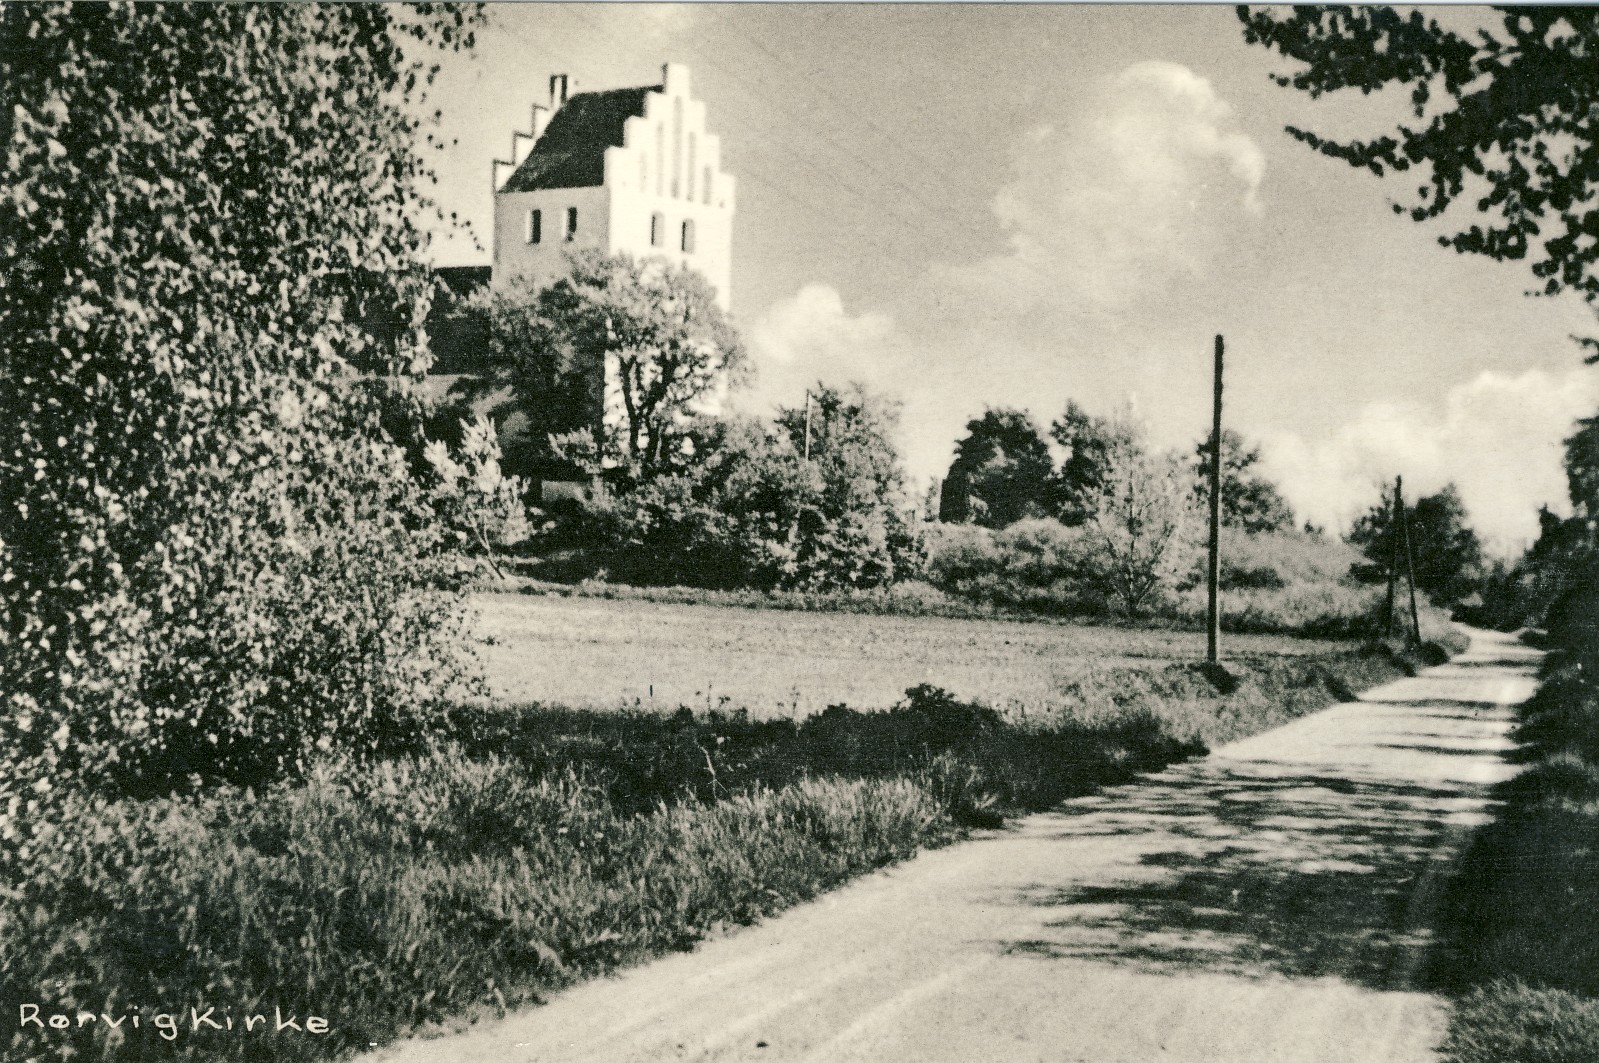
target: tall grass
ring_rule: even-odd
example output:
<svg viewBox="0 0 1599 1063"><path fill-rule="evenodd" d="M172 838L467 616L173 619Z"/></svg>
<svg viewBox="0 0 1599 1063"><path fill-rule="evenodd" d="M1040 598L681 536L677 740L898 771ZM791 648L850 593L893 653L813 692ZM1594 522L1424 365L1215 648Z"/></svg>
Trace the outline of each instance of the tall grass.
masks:
<svg viewBox="0 0 1599 1063"><path fill-rule="evenodd" d="M569 772L541 776L500 758L470 759L455 751L395 762L351 779L318 772L307 783L258 794L219 789L197 799L81 804L49 860L10 884L0 924L0 995L11 1018L30 1001L50 1013L144 1014L143 1028L110 1030L101 1020L65 1030L7 1027L5 1059L318 1060L453 1016L526 1004L561 986L655 953L686 947L720 924L751 922L862 872L951 837L952 825L928 789L911 779L803 779L779 790L756 788L709 805L673 803L646 814L622 813L600 788ZM212 1007L217 1017L283 1013L326 1018L327 1034L190 1030L188 1009ZM169 1042L151 1025L162 1012L183 1016L181 1034Z"/></svg>
<svg viewBox="0 0 1599 1063"><path fill-rule="evenodd" d="M1472 990L1457 1003L1444 1053L1450 1063L1584 1063L1599 1059L1599 895L1599 687L1593 680L1594 660L1551 655L1541 690L1524 709L1519 735L1535 763L1503 789L1507 804L1499 820L1484 831L1468 854L1453 904L1463 986Z"/></svg>

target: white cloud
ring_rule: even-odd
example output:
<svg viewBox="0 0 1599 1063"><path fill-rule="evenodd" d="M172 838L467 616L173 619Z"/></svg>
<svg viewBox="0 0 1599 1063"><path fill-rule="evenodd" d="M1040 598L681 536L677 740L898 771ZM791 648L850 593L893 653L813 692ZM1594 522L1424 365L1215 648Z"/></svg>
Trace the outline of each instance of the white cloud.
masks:
<svg viewBox="0 0 1599 1063"><path fill-rule="evenodd" d="M950 460L951 442L967 419L980 413L984 403L996 399L994 389L1008 374L990 363L986 372L974 378L969 358L938 355L906 335L892 315L874 311L851 313L834 287L813 282L776 304L751 324L746 333L756 373L752 388L734 399L746 412L765 413L777 405L793 406L800 402L805 389L818 381L837 387L854 381L903 404L898 443L912 482L920 486L928 475L942 475Z"/></svg>
<svg viewBox="0 0 1599 1063"><path fill-rule="evenodd" d="M1292 432L1265 436L1263 466L1303 518L1340 528L1375 501L1379 484L1398 474L1405 476L1407 496L1417 497L1453 480L1459 487L1475 529L1496 548L1509 549L1537 534L1536 508L1546 503L1559 510L1566 500L1562 442L1578 417L1591 415L1599 401L1599 379L1591 370L1573 369L1559 375L1533 369L1514 376L1490 371L1450 389L1440 410L1386 403L1371 403L1331 439L1311 442Z"/></svg>
<svg viewBox="0 0 1599 1063"><path fill-rule="evenodd" d="M807 372L826 371L841 364L857 364L880 353L896 334L893 318L878 312L849 316L837 290L825 284L811 283L800 289L795 295L772 306L750 329L750 345L759 366L787 366L802 362Z"/></svg>
<svg viewBox="0 0 1599 1063"><path fill-rule="evenodd" d="M1136 63L1101 85L1066 122L1033 128L1016 147L1013 181L1001 189L993 205L1009 249L974 266L949 268L943 272L1010 303L1060 302L1063 294L1092 306L1112 309L1186 276L1200 276L1207 270L1209 253L1225 235L1223 224L1260 211L1257 193L1265 173L1265 154L1252 139L1235 128L1230 107L1206 80L1178 63L1152 61Z"/></svg>

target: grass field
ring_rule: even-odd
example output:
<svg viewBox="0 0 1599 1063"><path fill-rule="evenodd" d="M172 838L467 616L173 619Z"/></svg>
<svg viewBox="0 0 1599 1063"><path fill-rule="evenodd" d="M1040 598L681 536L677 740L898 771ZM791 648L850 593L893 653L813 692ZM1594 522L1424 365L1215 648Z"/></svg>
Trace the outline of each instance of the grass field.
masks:
<svg viewBox="0 0 1599 1063"><path fill-rule="evenodd" d="M536 702L586 708L746 709L753 719L804 718L839 702L860 709L888 709L912 686L930 684L1001 709L1046 712L1057 705L1065 687L1100 672L1133 669L1159 670L1174 662L1197 662L1204 657L1203 633L1087 625L766 610L575 597L486 593L476 596L486 669L495 699L515 703ZM1227 657L1254 663L1348 652L1349 643L1278 636L1234 635L1223 641Z"/></svg>

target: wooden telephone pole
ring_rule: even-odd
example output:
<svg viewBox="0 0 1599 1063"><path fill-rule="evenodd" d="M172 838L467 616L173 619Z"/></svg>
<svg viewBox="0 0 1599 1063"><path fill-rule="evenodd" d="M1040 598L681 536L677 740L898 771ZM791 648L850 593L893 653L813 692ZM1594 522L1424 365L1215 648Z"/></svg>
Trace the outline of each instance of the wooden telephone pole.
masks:
<svg viewBox="0 0 1599 1063"><path fill-rule="evenodd" d="M1408 527L1408 514L1402 506L1400 512L1400 527L1403 538L1406 561L1410 608L1412 624L1411 638L1414 643L1419 644L1421 640L1417 599L1414 557Z"/></svg>
<svg viewBox="0 0 1599 1063"><path fill-rule="evenodd" d="M1208 620L1207 661L1213 664L1219 662L1220 617L1219 612L1219 559L1223 376L1224 341L1222 335L1216 335L1214 351L1213 425L1211 441L1211 463L1209 473L1209 546L1207 564Z"/></svg>
<svg viewBox="0 0 1599 1063"><path fill-rule="evenodd" d="M810 391L807 389L805 393L804 449L804 459L808 463L810 459L810 454L812 430L812 400Z"/></svg>
<svg viewBox="0 0 1599 1063"><path fill-rule="evenodd" d="M1388 563L1388 572L1385 614L1385 636L1392 636L1396 618L1396 592L1399 575L1400 545L1399 527L1403 512L1402 497L1402 477L1396 477L1395 488L1391 499L1389 532L1391 539Z"/></svg>
<svg viewBox="0 0 1599 1063"><path fill-rule="evenodd" d="M1402 477L1396 477L1390 525L1392 540L1390 556L1386 611L1387 620L1386 629L1388 635L1392 633L1396 604L1395 597L1402 550L1408 584L1411 621L1409 639L1417 644L1421 641L1413 552L1408 526L1408 515L1403 501L1402 486Z"/></svg>

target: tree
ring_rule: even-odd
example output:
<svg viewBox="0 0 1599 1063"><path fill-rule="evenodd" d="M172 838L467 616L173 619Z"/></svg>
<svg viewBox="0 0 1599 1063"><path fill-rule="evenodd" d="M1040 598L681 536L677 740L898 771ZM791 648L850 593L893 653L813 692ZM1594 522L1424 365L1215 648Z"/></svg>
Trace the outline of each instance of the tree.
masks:
<svg viewBox="0 0 1599 1063"><path fill-rule="evenodd" d="M980 417L967 422L967 436L957 443L957 453L948 475L941 508L941 519L956 523L973 522L986 527L1001 528L1029 516L1038 516L1050 511L1053 460L1043 434L1028 412L1012 409L989 409Z"/></svg>
<svg viewBox="0 0 1599 1063"><path fill-rule="evenodd" d="M775 421L778 435L806 466L814 494L800 520L798 564L806 582L850 586L878 586L912 575L922 562L902 460L893 438L899 422L899 405L853 382L841 390L818 382L810 391L812 405L810 459L803 459L806 416L804 407L780 408Z"/></svg>
<svg viewBox="0 0 1599 1063"><path fill-rule="evenodd" d="M1481 542L1467 523L1465 510L1456 487L1451 483L1438 492L1406 504L1411 555L1414 559L1417 587L1440 602L1456 603L1473 593L1483 575ZM1366 571L1374 578L1385 575L1393 554L1397 527L1393 520L1392 494L1386 491L1377 504L1356 520L1349 534L1349 542L1361 548L1373 566ZM1406 554L1401 540L1398 555L1402 574Z"/></svg>
<svg viewBox="0 0 1599 1063"><path fill-rule="evenodd" d="M586 472L574 462L558 457L550 440L565 437L587 443L594 455L585 455L586 461L599 465L598 450L604 441L594 436L605 419L604 358L586 357L552 327L543 304L554 297L520 278L506 289L484 288L469 294L445 323L447 331L480 338L480 355L471 372L452 384L451 395L468 408L478 404L503 431L506 468L534 479L578 479ZM511 419L519 414L520 425Z"/></svg>
<svg viewBox="0 0 1599 1063"><path fill-rule="evenodd" d="M1065 411L1051 426L1050 433L1053 439L1069 453L1057 473L1055 497L1062 522L1069 526L1079 526L1091 519L1105 488L1110 471L1124 450L1141 448L1137 432L1130 424L1092 416L1074 401L1069 401Z"/></svg>
<svg viewBox="0 0 1599 1063"><path fill-rule="evenodd" d="M1176 456L1150 453L1140 446L1119 446L1111 449L1093 512L1084 527L1093 545L1090 563L1097 578L1131 617L1141 615L1156 598L1193 568L1193 537L1199 521L1188 471Z"/></svg>
<svg viewBox="0 0 1599 1063"><path fill-rule="evenodd" d="M702 418L686 429L695 460L679 469L637 483L602 503L593 519L599 526L591 541L600 542L610 571L637 582L793 589L872 588L918 573L925 560L905 493L900 459L891 439L898 408L856 385L840 390L818 385L813 391L810 457L804 457L805 408L784 408L770 425L747 419Z"/></svg>
<svg viewBox="0 0 1599 1063"><path fill-rule="evenodd" d="M1567 476L1569 497L1575 510L1589 520L1599 519L1599 416L1579 420L1577 430L1565 440L1564 464Z"/></svg>
<svg viewBox="0 0 1599 1063"><path fill-rule="evenodd" d="M587 251L572 255L569 274L535 293L526 287L498 300L492 322L504 327L493 332L499 360L509 362L515 402L528 416L537 434L560 431L561 422L587 421L568 433L560 450L590 465L618 461L633 480L662 474L681 466L688 425L729 389L741 383L749 368L745 349L706 280L691 269L657 260ZM560 401L552 414L551 395Z"/></svg>
<svg viewBox="0 0 1599 1063"><path fill-rule="evenodd" d="M1272 481L1251 472L1261 459L1258 447L1249 446L1238 432L1223 429L1222 437L1220 512L1222 525L1253 533L1291 530L1295 523L1294 514ZM1211 457L1210 443L1207 438L1196 445L1194 469L1196 498L1203 504L1208 498Z"/></svg>
<svg viewBox="0 0 1599 1063"><path fill-rule="evenodd" d="M1274 78L1313 97L1352 88L1368 94L1391 86L1408 86L1414 122L1366 139L1339 141L1293 126L1287 132L1310 147L1376 174L1422 172L1414 203L1393 208L1418 221L1437 219L1463 196L1482 217L1459 232L1438 238L1447 247L1500 260L1528 259L1545 295L1575 289L1593 306L1599 301L1599 245L1591 237L1599 228L1599 145L1591 112L1599 93L1599 9L1571 7L1513 7L1497 11L1498 29L1486 25L1466 37L1415 11L1402 15L1389 7L1238 8L1246 42L1262 45L1304 65L1298 72ZM1582 340L1593 352L1589 360L1599 359L1599 341Z"/></svg>
<svg viewBox="0 0 1599 1063"><path fill-rule="evenodd" d="M0 152L0 561L0 837L22 842L53 791L112 782L160 789L192 772L249 780L297 769L323 753L361 756L414 738L457 688L463 661L459 544L381 423L380 390L399 390L428 363L415 329L426 312L426 285L417 264L426 167L415 106L432 75L428 51L471 44L471 19L454 8L369 5L11 5L0 6Z"/></svg>

